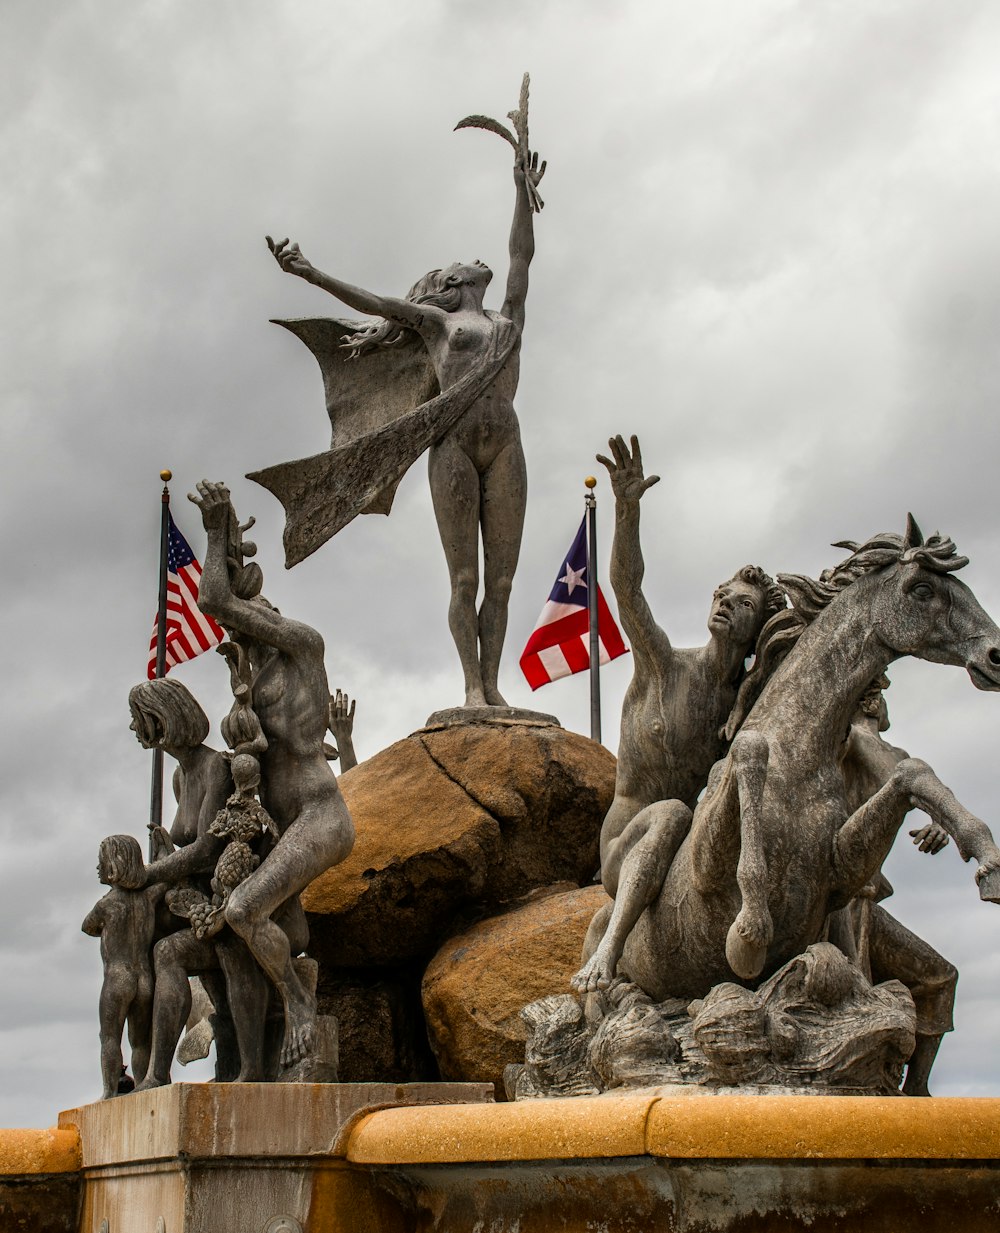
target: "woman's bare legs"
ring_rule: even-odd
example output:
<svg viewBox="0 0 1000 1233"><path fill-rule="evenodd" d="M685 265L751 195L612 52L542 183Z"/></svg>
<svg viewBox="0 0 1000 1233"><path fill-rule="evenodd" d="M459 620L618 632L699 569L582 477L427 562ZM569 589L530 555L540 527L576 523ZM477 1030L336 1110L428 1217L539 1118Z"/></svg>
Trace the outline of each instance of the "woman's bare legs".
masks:
<svg viewBox="0 0 1000 1233"><path fill-rule="evenodd" d="M507 626L509 597L520 550L526 504L527 482L524 456L519 437L500 452L483 476L481 482L481 519L484 555L484 596L478 618L479 653L483 689L487 705L507 706L497 685L500 660Z"/></svg>
<svg viewBox="0 0 1000 1233"><path fill-rule="evenodd" d="M473 463L454 441L446 438L430 450L429 475L433 506L450 576L451 598L449 609L449 626L461 661L465 682L465 706L482 706L486 703L479 651L479 619L476 609L479 574L480 477Z"/></svg>

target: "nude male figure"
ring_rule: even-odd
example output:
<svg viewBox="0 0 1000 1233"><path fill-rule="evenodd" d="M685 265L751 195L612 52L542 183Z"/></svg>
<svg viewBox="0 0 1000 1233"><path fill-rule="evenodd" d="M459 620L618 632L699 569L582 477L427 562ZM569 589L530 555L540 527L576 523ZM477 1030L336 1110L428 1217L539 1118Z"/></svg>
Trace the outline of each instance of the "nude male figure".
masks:
<svg viewBox="0 0 1000 1233"><path fill-rule="evenodd" d="M944 1034L953 1030L953 1012L958 973L955 967L879 905L894 892L881 871L849 906L830 918L831 939L850 954L852 946L858 952L856 957L874 984L896 978L909 988L916 1007L916 1047L908 1063L902 1093L912 1096L927 1096L930 1072ZM890 684L884 675L875 682L863 698L848 735L842 766L850 809L859 810L887 782L896 766L910 755L889 743L881 736L890 726L883 691ZM948 842L948 833L933 822L909 833L922 852L937 854Z"/></svg>
<svg viewBox="0 0 1000 1233"><path fill-rule="evenodd" d="M318 875L347 857L355 841L353 824L324 751L324 737L330 717L330 694L324 662L324 642L317 630L283 616L258 594L245 599L234 590L227 552L231 528L237 522L226 486L204 480L190 498L200 509L208 540L198 604L248 649L253 676L253 706L269 746L260 756L261 800L281 836L256 870L233 890L225 909L226 922L244 941L281 996L286 1022L280 1063L290 1066L309 1053L315 1028L316 1001L299 980L291 960L305 945L305 936L289 939L289 923L283 928L272 918Z"/></svg>
<svg viewBox="0 0 1000 1233"><path fill-rule="evenodd" d="M603 823L601 837L601 874L604 887L616 900L614 907L600 910L592 923L584 948L585 965L571 983L582 991L591 991L610 983L625 940L638 917L659 892L677 850L690 825L692 810L714 764L722 757L727 743L722 733L745 674L745 663L766 620L785 605L783 593L758 566L746 566L715 590L708 619L709 643L698 648L675 648L654 619L641 588L645 568L639 537L640 498L660 477L645 477L638 440L631 437L631 453L620 435L608 442L614 459L597 456L609 471L617 505L610 573L622 624L634 654L634 674L624 698L614 800Z"/></svg>

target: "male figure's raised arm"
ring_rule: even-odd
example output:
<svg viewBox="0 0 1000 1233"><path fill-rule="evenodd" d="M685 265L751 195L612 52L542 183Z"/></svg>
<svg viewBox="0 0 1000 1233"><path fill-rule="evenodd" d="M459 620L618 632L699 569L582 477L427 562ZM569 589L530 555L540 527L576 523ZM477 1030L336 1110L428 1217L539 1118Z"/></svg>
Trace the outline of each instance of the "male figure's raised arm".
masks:
<svg viewBox="0 0 1000 1233"><path fill-rule="evenodd" d="M631 436L631 455L622 435L608 441L613 460L601 455L596 458L608 469L615 498L615 527L609 576L616 596L622 626L637 658L662 661L671 654L672 648L667 634L656 624L642 590L644 564L639 531L640 500L645 491L659 481L659 476L644 477L641 452L636 435Z"/></svg>
<svg viewBox="0 0 1000 1233"><path fill-rule="evenodd" d="M322 658L324 647L322 636L308 625L287 618L268 606L239 596L233 590L228 553L231 527L237 522L227 487L223 483L204 480L197 485L198 495L189 494L189 499L199 507L207 537L207 546L203 571L200 579L198 602L199 608L224 626L245 634L256 641L290 654L314 653Z"/></svg>

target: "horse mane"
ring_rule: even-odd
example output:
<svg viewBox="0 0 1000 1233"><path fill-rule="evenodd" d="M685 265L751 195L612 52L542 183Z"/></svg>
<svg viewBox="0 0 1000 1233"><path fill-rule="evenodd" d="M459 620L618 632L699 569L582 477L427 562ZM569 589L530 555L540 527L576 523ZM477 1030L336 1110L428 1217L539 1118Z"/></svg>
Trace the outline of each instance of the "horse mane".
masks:
<svg viewBox="0 0 1000 1233"><path fill-rule="evenodd" d="M792 606L771 617L762 628L755 647L754 662L741 685L735 703L721 735L731 741L749 714L771 676L807 627L839 593L862 577L896 564L915 562L940 575L954 572L968 564L968 558L958 554L954 541L936 532L925 540L912 515L908 514L905 534L883 532L860 544L854 541L838 541L832 546L849 549L851 554L838 565L823 572L818 581L802 575L777 574L777 582L788 596Z"/></svg>

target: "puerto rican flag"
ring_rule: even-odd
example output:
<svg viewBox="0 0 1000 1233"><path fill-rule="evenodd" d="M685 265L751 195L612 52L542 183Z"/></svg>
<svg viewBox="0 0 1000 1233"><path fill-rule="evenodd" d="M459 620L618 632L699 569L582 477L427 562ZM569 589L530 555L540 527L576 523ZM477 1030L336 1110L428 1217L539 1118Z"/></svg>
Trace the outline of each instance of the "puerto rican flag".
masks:
<svg viewBox="0 0 1000 1233"><path fill-rule="evenodd" d="M558 679L590 668L586 527L585 516L562 566L541 614L520 658L520 666L532 690ZM599 662L603 664L628 652L619 629L598 585L597 600L600 657Z"/></svg>

